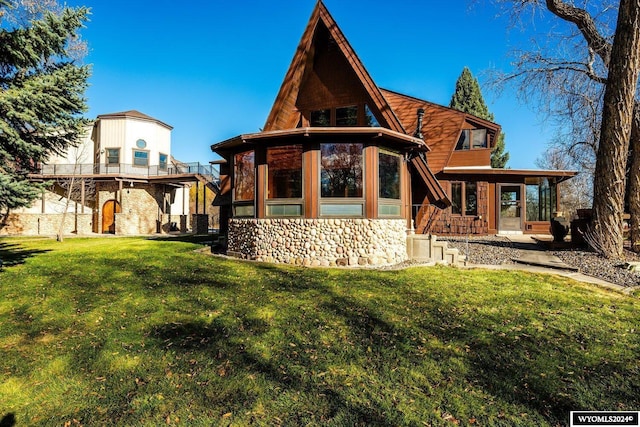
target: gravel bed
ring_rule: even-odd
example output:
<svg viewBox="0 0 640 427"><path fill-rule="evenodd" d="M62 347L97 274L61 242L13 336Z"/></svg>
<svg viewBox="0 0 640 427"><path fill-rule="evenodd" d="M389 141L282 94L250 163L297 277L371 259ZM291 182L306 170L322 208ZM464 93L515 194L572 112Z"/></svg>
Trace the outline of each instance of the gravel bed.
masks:
<svg viewBox="0 0 640 427"><path fill-rule="evenodd" d="M512 259L520 257L525 248L545 250L541 245L537 245L513 242L505 236L494 236L472 237L450 237L438 236L438 240L449 241L449 247L456 247L461 254L467 254L467 261L472 264L489 265L514 264ZM593 252L585 250L566 249L568 250L553 250L549 252L561 259L564 263L578 268L581 273L607 281L625 287L640 285L640 274L627 270L623 267L624 261L609 260L600 256ZM626 261L640 261L640 257L634 253L626 252Z"/></svg>

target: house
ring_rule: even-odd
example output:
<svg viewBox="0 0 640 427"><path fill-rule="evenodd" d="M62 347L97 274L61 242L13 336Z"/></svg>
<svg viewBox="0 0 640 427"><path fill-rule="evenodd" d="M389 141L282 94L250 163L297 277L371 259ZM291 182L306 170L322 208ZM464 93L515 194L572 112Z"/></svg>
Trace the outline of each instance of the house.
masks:
<svg viewBox="0 0 640 427"><path fill-rule="evenodd" d="M64 219L63 233L89 234L93 233L127 235L193 231L207 233L209 216L202 214L207 200L202 200L202 207L196 206L195 212L190 211L189 198L190 187L208 186L215 187L212 165L186 164L176 161L171 155L171 126L145 114L133 110L100 115L87 130L81 143L62 155L50 157L29 179L47 184L41 198L35 201L31 207L13 211L0 229L0 234L25 235L57 235Z"/></svg>
<svg viewBox="0 0 640 427"><path fill-rule="evenodd" d="M574 175L572 171L533 171L490 169L490 152L500 132L499 125L455 110L380 88L375 83L323 3L318 1L262 131L238 136L211 146L225 160L220 166L221 191L215 203L221 205L221 228L228 233L228 252L233 255L267 261L317 265L350 264L384 264L407 260L407 236L416 233L460 234L517 233L548 231L550 215L557 209L557 183Z"/></svg>

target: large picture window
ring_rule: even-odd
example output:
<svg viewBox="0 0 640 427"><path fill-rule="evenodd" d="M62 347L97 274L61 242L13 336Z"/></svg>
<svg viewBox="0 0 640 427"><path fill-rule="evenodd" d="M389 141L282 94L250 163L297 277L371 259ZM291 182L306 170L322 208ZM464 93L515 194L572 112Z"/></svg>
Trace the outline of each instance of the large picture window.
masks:
<svg viewBox="0 0 640 427"><path fill-rule="evenodd" d="M234 201L250 201L254 199L255 183L255 158L254 151L248 151L234 155Z"/></svg>
<svg viewBox="0 0 640 427"><path fill-rule="evenodd" d="M472 182L451 182L451 190L452 214L457 215L474 216L477 216L477 184Z"/></svg>
<svg viewBox="0 0 640 427"><path fill-rule="evenodd" d="M321 145L321 197L330 198L363 198L363 145L358 143L325 143Z"/></svg>
<svg viewBox="0 0 640 427"><path fill-rule="evenodd" d="M291 146L274 147L267 149L268 178L268 188L267 199L283 199L302 198L302 159L303 151L301 145L293 145Z"/></svg>

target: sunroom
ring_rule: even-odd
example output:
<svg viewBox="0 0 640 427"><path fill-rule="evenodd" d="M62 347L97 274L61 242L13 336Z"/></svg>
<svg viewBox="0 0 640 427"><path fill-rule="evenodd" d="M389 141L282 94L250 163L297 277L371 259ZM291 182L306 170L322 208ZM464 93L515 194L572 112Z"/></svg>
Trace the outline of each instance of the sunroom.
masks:
<svg viewBox="0 0 640 427"><path fill-rule="evenodd" d="M221 174L228 175L228 188L232 197L227 199L228 233L228 253L246 258L270 261L314 265L395 263L406 260L406 234L412 227L409 160L429 150L421 139L380 127L305 127L288 130L271 131L242 135L211 147L228 162L221 169Z"/></svg>

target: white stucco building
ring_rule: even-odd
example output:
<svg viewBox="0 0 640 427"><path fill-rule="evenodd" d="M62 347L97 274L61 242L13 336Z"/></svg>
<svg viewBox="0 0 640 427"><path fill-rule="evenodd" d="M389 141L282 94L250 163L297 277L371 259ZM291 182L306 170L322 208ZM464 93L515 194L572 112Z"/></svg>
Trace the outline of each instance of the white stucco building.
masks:
<svg viewBox="0 0 640 427"><path fill-rule="evenodd" d="M212 166L195 163L187 164L176 161L171 155L171 126L161 121L132 109L131 111L99 115L79 145L71 148L63 155L53 156L40 167L40 173L31 176L32 180L46 183L47 190L29 207L14 211L9 216L0 234L41 235L57 234L64 219L63 233L107 233L125 235L163 233L172 231L189 232L207 232L208 218L199 218L198 202L194 212L190 212L189 192L191 186L208 186L214 189L216 182ZM202 207L208 202L201 199Z"/></svg>

